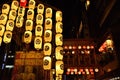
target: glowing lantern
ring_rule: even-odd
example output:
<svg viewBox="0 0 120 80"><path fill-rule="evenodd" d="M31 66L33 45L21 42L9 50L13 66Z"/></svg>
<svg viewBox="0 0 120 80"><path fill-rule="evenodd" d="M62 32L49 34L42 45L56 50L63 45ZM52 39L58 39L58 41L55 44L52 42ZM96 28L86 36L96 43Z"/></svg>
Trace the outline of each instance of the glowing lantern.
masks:
<svg viewBox="0 0 120 80"><path fill-rule="evenodd" d="M45 30L44 37L44 41L47 42L51 42L52 38L52 31L50 30Z"/></svg>
<svg viewBox="0 0 120 80"><path fill-rule="evenodd" d="M43 30L43 29L42 25L37 25L35 29L35 36L42 36Z"/></svg>
<svg viewBox="0 0 120 80"><path fill-rule="evenodd" d="M43 14L44 10L44 5L42 4L38 4L37 9L37 13L39 14Z"/></svg>
<svg viewBox="0 0 120 80"><path fill-rule="evenodd" d="M43 51L45 56L46 55L51 55L52 50L52 46L51 43L45 43L44 46Z"/></svg>
<svg viewBox="0 0 120 80"><path fill-rule="evenodd" d="M27 0L20 0L20 5L21 7L25 7L27 3Z"/></svg>
<svg viewBox="0 0 120 80"><path fill-rule="evenodd" d="M16 10L10 10L9 17L9 19L15 20L16 16Z"/></svg>
<svg viewBox="0 0 120 80"><path fill-rule="evenodd" d="M5 26L4 25L0 25L0 36L3 36L3 34L5 30Z"/></svg>
<svg viewBox="0 0 120 80"><path fill-rule="evenodd" d="M63 48L61 47L56 47L55 51L55 55L57 60L62 60L63 58Z"/></svg>
<svg viewBox="0 0 120 80"><path fill-rule="evenodd" d="M23 26L23 22L24 20L22 16L17 16L16 21L16 25L19 29L20 28Z"/></svg>
<svg viewBox="0 0 120 80"><path fill-rule="evenodd" d="M51 69L51 65L52 61L51 62L51 57L47 56L46 55L43 59L43 69L46 70L50 70Z"/></svg>
<svg viewBox="0 0 120 80"><path fill-rule="evenodd" d="M63 74L64 70L64 65L63 61L56 61L56 75L61 74Z"/></svg>
<svg viewBox="0 0 120 80"><path fill-rule="evenodd" d="M46 18L52 18L52 8L46 8L45 17Z"/></svg>
<svg viewBox="0 0 120 80"><path fill-rule="evenodd" d="M0 35L0 47L2 43L2 37Z"/></svg>
<svg viewBox="0 0 120 80"><path fill-rule="evenodd" d="M25 31L24 36L24 42L27 44L31 43L32 37L32 32L30 31Z"/></svg>
<svg viewBox="0 0 120 80"><path fill-rule="evenodd" d="M56 20L57 22L61 22L62 20L62 12L61 11L57 11L56 14Z"/></svg>
<svg viewBox="0 0 120 80"><path fill-rule="evenodd" d="M17 0L13 0L11 5L11 9L16 10L18 9L19 3Z"/></svg>
<svg viewBox="0 0 120 80"><path fill-rule="evenodd" d="M12 36L12 32L10 31L5 31L3 39L3 42L6 43L6 44L11 42Z"/></svg>
<svg viewBox="0 0 120 80"><path fill-rule="evenodd" d="M46 19L45 20L45 29L52 29L52 19L48 18Z"/></svg>
<svg viewBox="0 0 120 80"><path fill-rule="evenodd" d="M2 9L2 13L7 14L9 13L10 8L9 4L3 4Z"/></svg>
<svg viewBox="0 0 120 80"><path fill-rule="evenodd" d="M99 72L99 69L97 68L96 67L95 72Z"/></svg>
<svg viewBox="0 0 120 80"><path fill-rule="evenodd" d="M19 15L24 16L25 14L25 8L23 7L19 7L18 12L18 16L21 16Z"/></svg>
<svg viewBox="0 0 120 80"><path fill-rule="evenodd" d="M14 21L12 20L8 20L6 26L6 30L13 31L14 27Z"/></svg>
<svg viewBox="0 0 120 80"><path fill-rule="evenodd" d="M29 9L34 9L35 7L35 1L34 0L30 0L29 3Z"/></svg>
<svg viewBox="0 0 120 80"><path fill-rule="evenodd" d="M27 19L32 20L33 20L34 16L34 10L30 9L27 11Z"/></svg>
<svg viewBox="0 0 120 80"><path fill-rule="evenodd" d="M62 34L56 34L55 39L55 44L58 46L62 46L63 44L63 38Z"/></svg>
<svg viewBox="0 0 120 80"><path fill-rule="evenodd" d="M5 25L7 20L7 15L5 14L1 14L0 17L0 24L1 24Z"/></svg>
<svg viewBox="0 0 120 80"><path fill-rule="evenodd" d="M25 25L26 30L31 31L32 31L33 27L33 21L31 20L26 20L26 27Z"/></svg>
<svg viewBox="0 0 120 80"><path fill-rule="evenodd" d="M42 37L35 37L34 44L35 49L40 50L38 49L42 49Z"/></svg>
<svg viewBox="0 0 120 80"><path fill-rule="evenodd" d="M62 33L63 30L63 26L62 22L57 22L56 25L56 33Z"/></svg>
<svg viewBox="0 0 120 80"><path fill-rule="evenodd" d="M106 41L107 48L111 48L113 45L113 44L112 40L109 39L107 40Z"/></svg>
<svg viewBox="0 0 120 80"><path fill-rule="evenodd" d="M43 15L41 14L37 14L36 19L36 24L41 24L42 26L43 22Z"/></svg>

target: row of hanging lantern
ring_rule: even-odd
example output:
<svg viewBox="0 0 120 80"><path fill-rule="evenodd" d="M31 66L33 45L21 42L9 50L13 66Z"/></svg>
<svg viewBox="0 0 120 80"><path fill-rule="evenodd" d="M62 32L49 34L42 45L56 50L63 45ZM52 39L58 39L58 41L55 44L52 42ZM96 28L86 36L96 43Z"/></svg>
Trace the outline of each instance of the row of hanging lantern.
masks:
<svg viewBox="0 0 120 80"><path fill-rule="evenodd" d="M3 4L2 9L2 14L0 16L0 29L1 27L0 34L1 34L0 37L0 46L2 42L2 35L3 37L3 42L6 43L6 44L11 42L12 36L12 32L14 28L14 23L16 16L16 12L18 8L19 2L15 0L13 2L12 0L11 8L9 4Z"/></svg>
<svg viewBox="0 0 120 80"><path fill-rule="evenodd" d="M55 45L56 43L55 53L56 61L57 59L55 66L56 64L56 80L62 80L62 75L64 71L64 67L63 58L63 35L62 34L63 30L62 17L62 12L60 11L56 11L56 22L55 29L56 33L55 38Z"/></svg>
<svg viewBox="0 0 120 80"><path fill-rule="evenodd" d="M32 34L33 26L34 14L35 4L36 4L34 0L30 0L28 3L27 17L27 19L25 25L25 30L26 30L24 34L24 42L27 44L31 43L32 39Z"/></svg>
<svg viewBox="0 0 120 80"><path fill-rule="evenodd" d="M45 54L43 61L43 66L44 70L50 70L51 69L51 65L52 63L50 55L51 55L52 51L52 43L51 45L52 39L52 8L48 7L47 9L46 7L45 14L45 23L44 28L45 26L44 33L44 48L43 46L44 56Z"/></svg>

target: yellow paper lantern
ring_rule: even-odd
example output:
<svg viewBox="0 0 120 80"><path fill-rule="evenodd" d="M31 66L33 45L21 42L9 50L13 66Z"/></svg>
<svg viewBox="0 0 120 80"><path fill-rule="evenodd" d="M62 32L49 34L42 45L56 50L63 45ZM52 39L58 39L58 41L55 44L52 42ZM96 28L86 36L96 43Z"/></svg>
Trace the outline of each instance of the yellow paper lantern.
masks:
<svg viewBox="0 0 120 80"><path fill-rule="evenodd" d="M57 77L59 74L63 74L64 70L64 65L63 61L56 61L56 73Z"/></svg>
<svg viewBox="0 0 120 80"><path fill-rule="evenodd" d="M62 22L57 22L56 25L56 33L62 33L63 31L63 26Z"/></svg>
<svg viewBox="0 0 120 80"><path fill-rule="evenodd" d="M51 43L44 43L44 45L43 49L44 55L49 55L50 56L52 51L52 47Z"/></svg>
<svg viewBox="0 0 120 80"><path fill-rule="evenodd" d="M43 59L43 69L46 70L50 70L51 68L52 60L51 62L51 57L47 56L46 55Z"/></svg>
<svg viewBox="0 0 120 80"><path fill-rule="evenodd" d="M11 5L11 9L16 10L17 10L19 6L19 2L17 0L13 0Z"/></svg>
<svg viewBox="0 0 120 80"><path fill-rule="evenodd" d="M42 25L37 25L35 29L35 36L42 36L43 32L43 29Z"/></svg>
<svg viewBox="0 0 120 80"><path fill-rule="evenodd" d="M44 41L47 42L51 42L52 40L52 31L50 30L45 30L44 37Z"/></svg>
<svg viewBox="0 0 120 80"><path fill-rule="evenodd" d="M63 44L63 38L62 34L56 34L55 37L55 42L56 46L62 46Z"/></svg>
<svg viewBox="0 0 120 80"><path fill-rule="evenodd" d="M5 30L5 26L4 25L0 25L0 36L3 36L3 34Z"/></svg>
<svg viewBox="0 0 120 80"><path fill-rule="evenodd" d="M10 5L8 4L3 4L2 9L2 13L7 14L8 14L10 9Z"/></svg>
<svg viewBox="0 0 120 80"><path fill-rule="evenodd" d="M57 60L62 60L63 58L63 48L61 47L56 47L55 52L55 56Z"/></svg>
<svg viewBox="0 0 120 80"><path fill-rule="evenodd" d="M18 16L21 16L19 15L24 16L25 14L25 8L23 7L19 7L18 12Z"/></svg>
<svg viewBox="0 0 120 80"><path fill-rule="evenodd" d="M46 8L45 14L45 18L52 18L52 8Z"/></svg>
<svg viewBox="0 0 120 80"><path fill-rule="evenodd" d="M9 19L15 20L16 16L16 10L10 10L9 17Z"/></svg>
<svg viewBox="0 0 120 80"><path fill-rule="evenodd" d="M30 31L25 31L24 36L24 42L27 44L31 43L32 37L32 32Z"/></svg>
<svg viewBox="0 0 120 80"><path fill-rule="evenodd" d="M45 18L45 29L52 29L52 19L51 18L47 18L46 20Z"/></svg>
<svg viewBox="0 0 120 80"><path fill-rule="evenodd" d="M19 15L21 16L17 16L16 21L16 27L21 28L23 25L23 20L24 22L23 16Z"/></svg>
<svg viewBox="0 0 120 80"><path fill-rule="evenodd" d="M7 15L5 14L1 14L0 17L0 24L1 24L5 25L7 20Z"/></svg>
<svg viewBox="0 0 120 80"><path fill-rule="evenodd" d="M33 21L31 20L26 20L26 25L25 26L26 30L31 31L32 31L33 27Z"/></svg>
<svg viewBox="0 0 120 80"><path fill-rule="evenodd" d="M42 4L38 4L37 9L37 13L39 14L43 14L44 10L44 5Z"/></svg>
<svg viewBox="0 0 120 80"><path fill-rule="evenodd" d="M2 43L2 37L0 35L0 47Z"/></svg>
<svg viewBox="0 0 120 80"><path fill-rule="evenodd" d="M35 49L40 50L38 49L42 49L42 37L35 37L34 44Z"/></svg>
<svg viewBox="0 0 120 80"><path fill-rule="evenodd" d="M43 15L41 14L37 14L36 19L36 24L38 24L42 25L43 23Z"/></svg>
<svg viewBox="0 0 120 80"><path fill-rule="evenodd" d="M60 11L56 11L56 20L57 22L61 22L62 20L62 12Z"/></svg>
<svg viewBox="0 0 120 80"><path fill-rule="evenodd" d="M14 27L14 21L12 20L8 20L6 26L6 30L13 31Z"/></svg>
<svg viewBox="0 0 120 80"><path fill-rule="evenodd" d="M33 20L34 16L34 10L30 9L27 11L27 19L32 20Z"/></svg>
<svg viewBox="0 0 120 80"><path fill-rule="evenodd" d="M11 42L12 36L12 32L10 31L5 31L3 39L3 42L6 43L6 44Z"/></svg>
<svg viewBox="0 0 120 80"><path fill-rule="evenodd" d="M29 9L34 9L35 7L36 2L34 0L30 0L29 3Z"/></svg>

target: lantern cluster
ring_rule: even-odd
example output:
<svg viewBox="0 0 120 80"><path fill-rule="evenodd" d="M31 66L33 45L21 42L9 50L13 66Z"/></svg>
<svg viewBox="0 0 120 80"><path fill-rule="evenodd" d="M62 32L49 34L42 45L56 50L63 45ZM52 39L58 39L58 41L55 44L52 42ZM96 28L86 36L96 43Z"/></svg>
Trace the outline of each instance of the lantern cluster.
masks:
<svg viewBox="0 0 120 80"><path fill-rule="evenodd" d="M80 69L76 68L68 68L66 74L69 75L94 75L95 72L99 72L99 69L98 68L92 69L94 68L78 68Z"/></svg>
<svg viewBox="0 0 120 80"><path fill-rule="evenodd" d="M44 58L43 62L44 60L43 64L44 66L42 67L46 70L50 70L51 68L51 63L52 65L51 61L51 57L50 56L52 52L52 43L51 45L52 39L52 8L49 7L45 9L45 21L44 28L45 26L44 33L44 45L43 49L44 53ZM41 11L42 14L42 10L41 10L37 11L40 12ZM45 63L49 62L48 63L48 64ZM40 9L40 4L39 7ZM38 16L40 16L39 14ZM40 22L42 22L41 20ZM41 4L41 6L42 6L42 5ZM41 18L42 20L42 17Z"/></svg>
<svg viewBox="0 0 120 80"><path fill-rule="evenodd" d="M62 34L63 30L62 17L62 12L60 11L56 11L56 17L55 15L56 19L55 32L56 30L55 38L55 42L56 46L55 51L55 56L57 61L56 62L56 80L62 79L62 75L64 71L64 67L63 58L63 46L62 48L63 44L63 35Z"/></svg>
<svg viewBox="0 0 120 80"><path fill-rule="evenodd" d="M20 3L16 0L14 0L13 2L12 0L11 6L8 4L3 4L2 9L2 14L0 16L0 46L2 42L2 35L3 37L3 42L6 43L6 44L11 42L12 36L12 32L14 28L14 22L16 18L17 12L16 14L19 4Z"/></svg>

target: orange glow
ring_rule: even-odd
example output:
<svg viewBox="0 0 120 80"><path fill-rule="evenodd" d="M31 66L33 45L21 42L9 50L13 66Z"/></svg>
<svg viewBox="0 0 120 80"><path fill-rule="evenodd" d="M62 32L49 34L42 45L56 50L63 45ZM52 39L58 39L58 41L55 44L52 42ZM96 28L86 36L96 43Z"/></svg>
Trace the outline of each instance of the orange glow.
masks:
<svg viewBox="0 0 120 80"><path fill-rule="evenodd" d="M75 51L72 51L72 54L75 54Z"/></svg>
<svg viewBox="0 0 120 80"><path fill-rule="evenodd" d="M94 49L94 46L91 46L91 49Z"/></svg>
<svg viewBox="0 0 120 80"><path fill-rule="evenodd" d="M69 46L69 49L72 49L72 46Z"/></svg>
<svg viewBox="0 0 120 80"><path fill-rule="evenodd" d="M66 46L64 46L64 49L68 49L68 47Z"/></svg>
<svg viewBox="0 0 120 80"><path fill-rule="evenodd" d="M70 72L70 69L68 67L67 71Z"/></svg>
<svg viewBox="0 0 120 80"><path fill-rule="evenodd" d="M83 69L80 69L80 72L83 72Z"/></svg>
<svg viewBox="0 0 120 80"><path fill-rule="evenodd" d="M81 74L80 70L78 73L79 74Z"/></svg>
<svg viewBox="0 0 120 80"><path fill-rule="evenodd" d="M97 68L96 67L95 72L98 72L100 70Z"/></svg>
<svg viewBox="0 0 120 80"><path fill-rule="evenodd" d="M83 49L86 49L86 46L83 46Z"/></svg>
<svg viewBox="0 0 120 80"><path fill-rule="evenodd" d="M93 72L93 69L88 70L91 72Z"/></svg>
<svg viewBox="0 0 120 80"><path fill-rule="evenodd" d="M76 49L76 46L73 46L73 49Z"/></svg>
<svg viewBox="0 0 120 80"><path fill-rule="evenodd" d="M67 72L65 73L68 75L71 73Z"/></svg>
<svg viewBox="0 0 120 80"><path fill-rule="evenodd" d="M95 73L93 72L89 72L93 75Z"/></svg>
<svg viewBox="0 0 120 80"><path fill-rule="evenodd" d="M82 74L85 74L85 72L82 72Z"/></svg>
<svg viewBox="0 0 120 80"><path fill-rule="evenodd" d="M87 49L90 49L90 46L87 46Z"/></svg>

